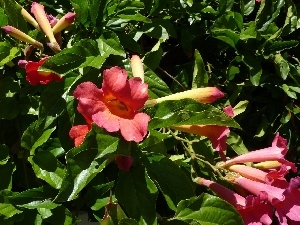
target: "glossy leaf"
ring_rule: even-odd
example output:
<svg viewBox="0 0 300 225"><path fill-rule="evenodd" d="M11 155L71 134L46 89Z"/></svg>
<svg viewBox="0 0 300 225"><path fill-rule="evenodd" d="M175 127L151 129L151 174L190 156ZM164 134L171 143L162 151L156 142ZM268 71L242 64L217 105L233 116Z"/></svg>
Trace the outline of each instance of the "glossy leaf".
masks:
<svg viewBox="0 0 300 225"><path fill-rule="evenodd" d="M218 198L219 197L212 196L208 194L202 194L201 196L190 198L191 199L181 201L178 205L176 212L175 218L191 223L193 221L199 222L200 224L207 225L213 225L211 224L220 225L218 224L230 225L243 224L243 221L241 217L230 204L225 201Z"/></svg>

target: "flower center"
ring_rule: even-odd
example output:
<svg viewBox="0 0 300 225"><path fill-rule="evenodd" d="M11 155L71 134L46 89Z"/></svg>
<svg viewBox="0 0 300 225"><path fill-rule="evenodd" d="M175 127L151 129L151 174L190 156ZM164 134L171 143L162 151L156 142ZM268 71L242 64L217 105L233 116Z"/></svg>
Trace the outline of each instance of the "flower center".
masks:
<svg viewBox="0 0 300 225"><path fill-rule="evenodd" d="M111 113L117 116L122 117L126 117L130 116L131 109L123 102L118 100L119 99L111 99L106 102L106 105Z"/></svg>

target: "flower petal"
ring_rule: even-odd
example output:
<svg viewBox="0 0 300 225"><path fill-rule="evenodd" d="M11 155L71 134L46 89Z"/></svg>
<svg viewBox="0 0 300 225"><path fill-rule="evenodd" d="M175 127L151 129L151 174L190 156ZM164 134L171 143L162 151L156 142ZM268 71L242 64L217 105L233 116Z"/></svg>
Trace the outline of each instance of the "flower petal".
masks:
<svg viewBox="0 0 300 225"><path fill-rule="evenodd" d="M148 92L148 85L142 82L140 78L132 78L128 80L128 87L126 91L130 93L130 99L126 99L122 98L120 99L122 100L128 104L134 111L136 111L142 108L149 97Z"/></svg>
<svg viewBox="0 0 300 225"><path fill-rule="evenodd" d="M97 113L92 116L92 120L100 127L104 128L105 129L109 132L115 132L119 130L120 128L120 121L119 123L120 118L114 115L107 109L107 110L97 112Z"/></svg>
<svg viewBox="0 0 300 225"><path fill-rule="evenodd" d="M147 133L148 123L150 119L150 118L147 114L143 113L137 113L132 120L128 119L120 119L120 129L121 133L125 140L139 142L143 140Z"/></svg>
<svg viewBox="0 0 300 225"><path fill-rule="evenodd" d="M69 132L69 134L70 138L74 140L74 143L76 147L82 143L86 135L89 131L91 127L89 126L91 125L76 125L78 126L73 126Z"/></svg>
<svg viewBox="0 0 300 225"><path fill-rule="evenodd" d="M119 67L116 66L109 69L104 70L103 73L103 78L102 89L105 95L107 95L111 94L117 98L122 97L123 93L124 95L123 91L127 83L127 72Z"/></svg>

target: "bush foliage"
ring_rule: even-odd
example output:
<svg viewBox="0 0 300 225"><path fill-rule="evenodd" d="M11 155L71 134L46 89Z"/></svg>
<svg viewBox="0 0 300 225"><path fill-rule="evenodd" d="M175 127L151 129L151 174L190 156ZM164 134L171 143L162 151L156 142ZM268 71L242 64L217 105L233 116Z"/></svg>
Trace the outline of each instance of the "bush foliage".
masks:
<svg viewBox="0 0 300 225"><path fill-rule="evenodd" d="M1 224L42 224L65 225L77 223L78 211L87 211L91 221L98 221L102 224L163 224L167 225L202 224L243 224L242 218L233 206L215 195L212 191L193 182L195 177L201 177L215 181L232 189L231 185L223 179L216 165L222 160L208 138L169 128L182 125L213 125L231 128L226 143L226 157L231 158L253 150L269 146L277 132L288 141L287 159L299 166L300 92L299 31L299 16L300 4L290 0L263 0L259 2L252 0L136 0L77 0L61 1L45 0L40 2L45 8L46 13L60 18L68 12L76 12L75 21L61 33L62 37L61 51L55 53L46 44L48 40L44 33L25 21L21 13L22 7L30 13L31 1L21 0L17 3L11 0L0 0L0 27L11 25L44 44L44 52L30 48L28 44L1 32L0 53L0 131L0 218ZM138 55L143 59L145 82L148 86L148 93L151 100L188 90L205 87L216 87L226 95L211 104L203 104L191 99L167 101L154 105L145 105L142 111L149 115L148 133L142 142L126 141L119 132L109 132L93 123L82 144L75 147L68 133L73 126L86 123L84 117L77 111L78 101L72 94L79 84L90 81L100 88L103 80L103 70L116 66L123 67L132 78L130 59L132 55ZM51 56L38 70L59 74L63 81L32 86L26 79L26 70L18 65L19 60L39 61L44 56ZM120 170L115 159L119 155L132 157L133 163L129 171ZM221 109L230 105L234 108L234 118L228 117ZM296 177L298 173L289 173L287 179ZM279 224L274 216L272 224Z"/></svg>

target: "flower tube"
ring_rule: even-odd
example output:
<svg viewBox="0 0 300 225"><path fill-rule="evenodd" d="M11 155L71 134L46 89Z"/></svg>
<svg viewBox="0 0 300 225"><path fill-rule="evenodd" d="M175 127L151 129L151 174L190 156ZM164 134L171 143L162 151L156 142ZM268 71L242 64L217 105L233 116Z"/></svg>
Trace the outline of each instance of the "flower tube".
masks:
<svg viewBox="0 0 300 225"><path fill-rule="evenodd" d="M44 6L36 2L33 2L32 5L31 9L31 13L33 14L39 25L39 26L41 29L49 39L50 43L46 44L55 52L59 52L60 50L60 48L55 38L50 24L47 16L44 10Z"/></svg>
<svg viewBox="0 0 300 225"><path fill-rule="evenodd" d="M287 141L278 134L280 133L276 133L275 137L272 143L271 147L264 148L259 150L249 152L241 155L229 160L224 163L224 167L227 167L234 164L249 162L260 162L271 161L275 161L275 160L287 166L293 170L293 171L297 171L297 169L294 163L287 161L284 157L288 150L287 145Z"/></svg>
<svg viewBox="0 0 300 225"><path fill-rule="evenodd" d="M54 34L55 34L61 31L67 27L74 22L74 20L76 16L76 14L71 12L68 12L68 13L64 15L61 19L60 18L54 26L53 26L52 30Z"/></svg>
<svg viewBox="0 0 300 225"><path fill-rule="evenodd" d="M133 76L136 77L140 78L144 84L144 73L143 64L139 56L137 55L133 55L131 59L131 65Z"/></svg>
<svg viewBox="0 0 300 225"><path fill-rule="evenodd" d="M7 25L8 26L3 26L2 29L8 34L13 37L17 39L28 43L33 45L35 47L41 50L43 50L43 44L37 41L28 35L14 27Z"/></svg>
<svg viewBox="0 0 300 225"><path fill-rule="evenodd" d="M156 99L149 100L146 104L149 105L154 105L158 103L160 103L167 100L179 100L189 98L193 99L200 102L201 103L211 103L220 98L224 97L224 95L218 88L214 87L205 87L203 88L199 88L185 91L173 94Z"/></svg>
<svg viewBox="0 0 300 225"><path fill-rule="evenodd" d="M260 195L256 197L254 196L247 196L246 198L223 186L215 182L201 178L195 178L195 182L201 185L203 185L209 188L216 193L219 197L223 199L235 207L242 217L246 225L262 225L260 224L269 225L272 223L272 207L268 204L266 202L267 197L266 193L260 193Z"/></svg>
<svg viewBox="0 0 300 225"><path fill-rule="evenodd" d="M299 187L300 181L300 177L292 178L287 188L279 188L274 186L259 182L240 176L233 180L237 184L247 190L251 193L257 196L263 192L268 194L268 202L272 204L276 211L275 214L277 216L280 225L289 225L288 220L293 224L300 224L300 192Z"/></svg>

